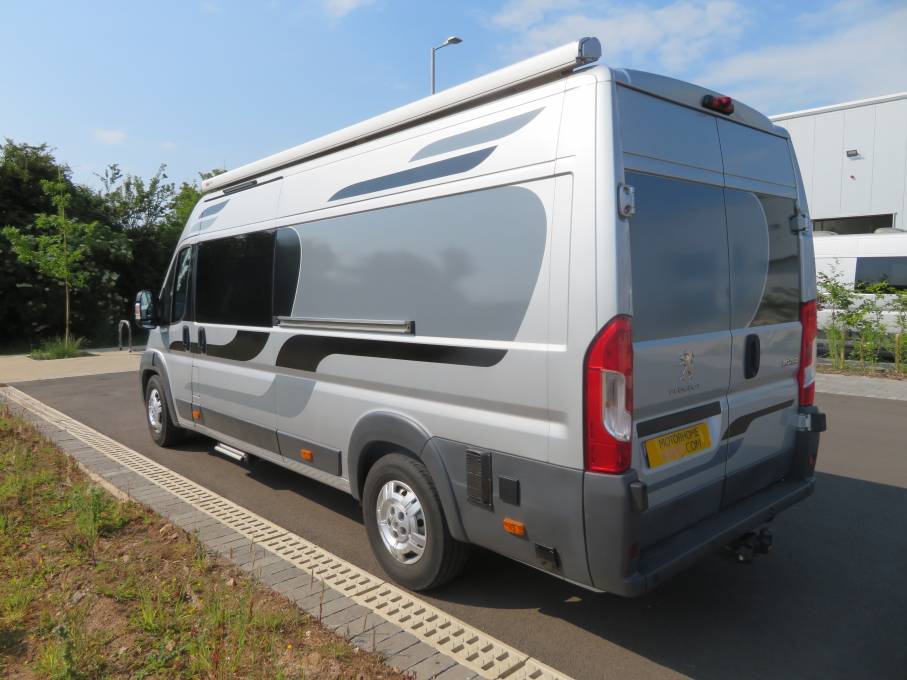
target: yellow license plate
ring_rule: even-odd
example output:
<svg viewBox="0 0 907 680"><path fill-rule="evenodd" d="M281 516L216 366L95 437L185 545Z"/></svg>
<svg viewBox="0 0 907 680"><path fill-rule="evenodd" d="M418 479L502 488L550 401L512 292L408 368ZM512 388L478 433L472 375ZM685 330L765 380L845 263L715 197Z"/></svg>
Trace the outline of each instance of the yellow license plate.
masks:
<svg viewBox="0 0 907 680"><path fill-rule="evenodd" d="M645 447L650 468L656 468L694 454L698 453L711 447L710 433L708 427L704 422L696 425L655 437L645 442Z"/></svg>

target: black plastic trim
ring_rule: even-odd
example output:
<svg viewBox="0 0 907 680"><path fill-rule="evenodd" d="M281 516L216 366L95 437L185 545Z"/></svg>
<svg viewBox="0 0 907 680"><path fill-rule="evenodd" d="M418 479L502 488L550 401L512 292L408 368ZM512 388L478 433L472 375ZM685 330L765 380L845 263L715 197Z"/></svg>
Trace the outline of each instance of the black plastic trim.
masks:
<svg viewBox="0 0 907 680"><path fill-rule="evenodd" d="M793 404L793 400L789 400L746 414L734 420L729 426L722 438L723 440L744 434L753 421L763 416L785 409Z"/></svg>
<svg viewBox="0 0 907 680"><path fill-rule="evenodd" d="M278 443L281 455L324 472L337 476L341 476L341 450L336 449L277 430ZM306 449L312 452L313 456L312 461L302 458L300 451Z"/></svg>
<svg viewBox="0 0 907 680"><path fill-rule="evenodd" d="M685 410L637 423L637 434L642 438L660 432L677 428L692 422L698 421L721 413L721 404L716 401Z"/></svg>

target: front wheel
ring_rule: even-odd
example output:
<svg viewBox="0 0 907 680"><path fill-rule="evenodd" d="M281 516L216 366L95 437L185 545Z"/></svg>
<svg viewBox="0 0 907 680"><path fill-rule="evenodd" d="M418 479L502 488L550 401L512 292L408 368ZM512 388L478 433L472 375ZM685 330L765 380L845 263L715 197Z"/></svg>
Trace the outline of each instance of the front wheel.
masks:
<svg viewBox="0 0 907 680"><path fill-rule="evenodd" d="M434 483L428 471L420 461L401 454L391 454L381 458L369 471L363 491L363 512L367 533L372 549L384 570L396 581L408 588L418 591L440 586L454 578L462 569L468 555L468 545L451 538Z"/></svg>
<svg viewBox="0 0 907 680"><path fill-rule="evenodd" d="M173 446L184 438L186 431L178 426L171 418L166 403L165 390L163 382L159 376L153 375L147 383L145 394L146 419L152 439L159 445L165 447Z"/></svg>

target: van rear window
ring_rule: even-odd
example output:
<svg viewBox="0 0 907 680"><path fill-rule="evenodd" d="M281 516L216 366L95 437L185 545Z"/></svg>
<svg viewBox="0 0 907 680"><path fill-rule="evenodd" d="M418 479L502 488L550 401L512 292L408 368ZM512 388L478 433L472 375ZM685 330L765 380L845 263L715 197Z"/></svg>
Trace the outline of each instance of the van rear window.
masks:
<svg viewBox="0 0 907 680"><path fill-rule="evenodd" d="M627 172L627 181L635 187L638 210L630 222L631 262L635 341L694 335L725 330L729 327L729 268L724 196L721 188L697 183Z"/></svg>

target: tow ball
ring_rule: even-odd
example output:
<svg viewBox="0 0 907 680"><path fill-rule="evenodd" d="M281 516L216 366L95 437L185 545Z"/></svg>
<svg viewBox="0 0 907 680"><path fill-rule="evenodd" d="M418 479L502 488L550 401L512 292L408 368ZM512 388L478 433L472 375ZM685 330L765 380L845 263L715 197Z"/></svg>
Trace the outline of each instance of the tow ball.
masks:
<svg viewBox="0 0 907 680"><path fill-rule="evenodd" d="M767 554L772 550L773 544L773 537L771 531L767 528L763 528L757 531L752 531L744 534L727 546L727 550L732 554L733 560L740 564L750 564L753 560L756 554Z"/></svg>

